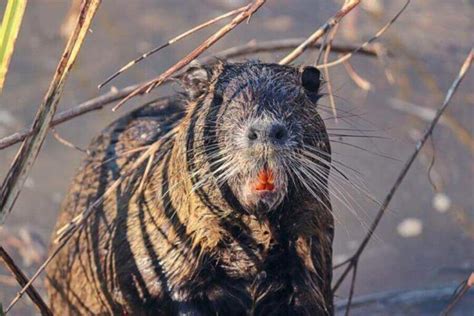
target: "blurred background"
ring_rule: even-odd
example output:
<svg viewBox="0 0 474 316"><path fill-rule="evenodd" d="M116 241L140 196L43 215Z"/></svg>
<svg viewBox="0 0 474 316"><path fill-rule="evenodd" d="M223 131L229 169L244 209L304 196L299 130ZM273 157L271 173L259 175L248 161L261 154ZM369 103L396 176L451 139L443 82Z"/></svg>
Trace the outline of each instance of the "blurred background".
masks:
<svg viewBox="0 0 474 316"><path fill-rule="evenodd" d="M349 60L356 72L370 84L369 92L357 86L342 65L329 69L339 117L336 121L331 112L322 106L321 112L330 128L350 128L367 137L333 137L334 159L350 167L344 169L353 185L349 185L333 177L331 182L336 221L334 260L336 264L350 257L359 244L378 209L377 201L383 200L434 112L440 106L449 87L473 44L474 2L470 0L414 1L379 41L391 54L384 62L372 57L356 56ZM474 270L474 91L474 77L471 72L462 83L445 115L400 187L359 264L355 292L355 297L370 300L368 295L429 289L448 293ZM225 22L202 31L142 62L99 91L96 86L123 64L195 25L246 3L240 0L205 0L195 1L173 0L104 0L66 85L58 110L62 111L103 93L154 77L184 56ZM49 84L65 44L69 28L67 17L72 1L48 0L30 0L28 4L4 89L0 99L0 138L30 125ZM0 230L0 242L29 276L43 262L62 199L84 154L65 146L49 135L12 213ZM339 9L342 2L329 0L271 0L247 24L243 23L209 50L205 55L255 40L259 41L307 37ZM375 34L403 5L405 1L374 1L366 1L347 16L334 39L334 44L360 44ZM151 96L136 98L114 113L108 107L57 126L57 131L64 138L81 147L86 147L92 137L117 117L152 98L171 94L180 88L169 85L153 91ZM353 315L430 315L439 313L447 302L445 295L424 305L415 300L393 304L364 304L351 310ZM19 288L9 273L0 266L0 302L8 304ZM0 150L0 178L4 177L19 145ZM37 313L26 296L12 311L11 315L28 315ZM472 290L453 314L472 315L474 308ZM300 64L314 64L318 52L313 49L296 61ZM286 52L249 56L276 63ZM347 285L337 293L336 301L347 297ZM35 285L44 294L41 279ZM422 296L432 292L420 291Z"/></svg>

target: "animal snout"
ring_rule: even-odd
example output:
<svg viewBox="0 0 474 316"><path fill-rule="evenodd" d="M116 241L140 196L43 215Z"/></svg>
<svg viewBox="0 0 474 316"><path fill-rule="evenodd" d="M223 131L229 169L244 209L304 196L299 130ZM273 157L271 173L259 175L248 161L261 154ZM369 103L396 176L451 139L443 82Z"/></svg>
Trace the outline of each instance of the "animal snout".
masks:
<svg viewBox="0 0 474 316"><path fill-rule="evenodd" d="M251 144L256 143L269 143L277 145L284 145L288 139L288 130L284 124L277 122L256 122L249 127L247 133L247 137Z"/></svg>

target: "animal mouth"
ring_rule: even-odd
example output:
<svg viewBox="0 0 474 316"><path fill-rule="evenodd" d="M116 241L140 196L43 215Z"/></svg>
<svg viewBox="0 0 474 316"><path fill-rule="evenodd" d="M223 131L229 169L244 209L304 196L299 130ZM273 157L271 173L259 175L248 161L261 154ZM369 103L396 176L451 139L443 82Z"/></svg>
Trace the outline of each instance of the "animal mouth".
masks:
<svg viewBox="0 0 474 316"><path fill-rule="evenodd" d="M283 200L287 191L286 184L286 177L282 175L278 168L278 165L270 165L270 163L264 163L262 166L261 164L254 174L249 176L243 175L239 183L240 188L238 192L239 196L239 200L244 208L251 213L258 214L263 214L275 209Z"/></svg>
<svg viewBox="0 0 474 316"><path fill-rule="evenodd" d="M245 204L249 206L257 213L265 213L273 209L281 200L283 192L281 185L277 180L275 171L265 165L258 173L256 177L248 180L245 198Z"/></svg>
<svg viewBox="0 0 474 316"><path fill-rule="evenodd" d="M263 168L258 174L257 178L254 185L254 190L261 193L266 192L271 192L275 190L274 177L273 171L267 168Z"/></svg>

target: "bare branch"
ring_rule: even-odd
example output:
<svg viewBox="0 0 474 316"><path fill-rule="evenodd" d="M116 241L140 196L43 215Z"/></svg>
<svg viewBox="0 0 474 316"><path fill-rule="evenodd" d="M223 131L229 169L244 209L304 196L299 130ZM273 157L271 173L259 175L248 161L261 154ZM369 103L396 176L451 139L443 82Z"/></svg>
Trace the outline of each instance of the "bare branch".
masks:
<svg viewBox="0 0 474 316"><path fill-rule="evenodd" d="M322 26L303 42L295 49L289 54L281 60L279 62L280 65L285 65L290 63L303 54L306 49L311 46L315 43L334 26L346 15L359 4L362 0L351 0L345 2L341 9Z"/></svg>
<svg viewBox="0 0 474 316"><path fill-rule="evenodd" d="M118 91L112 91L95 98L89 100L76 106L69 110L64 111L56 115L49 125L53 127L57 125L70 120L74 118L93 111L102 109L106 105L121 99L123 98L140 85L132 85ZM1 139L0 140L0 150L13 145L23 140L28 136L33 134L33 130L26 128Z"/></svg>
<svg viewBox="0 0 474 316"><path fill-rule="evenodd" d="M350 310L351 305L355 289L355 286L357 274L357 264L356 262L352 271L352 276L350 289L349 293L348 302L346 307L345 316L349 316Z"/></svg>
<svg viewBox="0 0 474 316"><path fill-rule="evenodd" d="M330 77L329 69L326 65L323 69L325 74L325 78L327 83L327 87L328 91L330 104L335 121L337 122L337 112L334 97L332 85ZM324 52L324 56L323 58L324 64L327 64L328 59L332 44L332 42L337 32L339 23L338 25L337 23L329 34L329 38ZM319 56L318 59L319 61Z"/></svg>
<svg viewBox="0 0 474 316"><path fill-rule="evenodd" d="M148 93L153 89L160 85L169 78L176 72L182 69L192 61L201 55L205 51L238 25L245 20L250 18L267 0L256 0L256 1L248 5L245 10L238 15L230 22L216 32L187 55L159 76L156 78L149 81L135 90L117 104L113 109L114 110L118 109L119 107L130 99L136 96L144 93Z"/></svg>
<svg viewBox="0 0 474 316"><path fill-rule="evenodd" d="M389 98L389 104L392 108L408 114L413 115L425 121L430 121L436 116L436 111L432 109L398 99L394 98ZM474 137L467 128L461 125L453 116L446 112L442 118L441 117L439 123L446 126L451 129L454 134L461 144L465 145L474 155Z"/></svg>
<svg viewBox="0 0 474 316"><path fill-rule="evenodd" d="M268 52L275 52L296 48L303 39L295 38L286 39L260 42L253 41L243 45L230 48L217 53L214 55L205 57L200 60L203 63L210 63L215 62L216 58L234 58L247 55ZM52 121L50 126L55 126L90 112L101 109L105 106L124 98L133 91L146 82L128 86L120 90L112 91L86 101L70 109L57 114ZM6 148L24 140L28 136L32 134L32 129L25 128L15 133L0 139L0 150ZM358 46L346 45L337 45L333 44L331 47L331 52L342 53L347 53L355 50ZM377 53L374 47L366 47L356 53L370 57L377 57ZM319 49L320 44L314 44L307 49ZM157 99L159 100L168 98L167 97Z"/></svg>
<svg viewBox="0 0 474 316"><path fill-rule="evenodd" d="M355 270L359 261L361 255L371 238L394 195L423 146L432 133L435 127L439 121L441 116L444 112L453 96L470 67L474 56L474 50L471 49L458 74L447 93L443 103L436 113L427 130L417 144L414 151L405 164L391 189L382 203L380 208L367 233L360 245L352 257L343 263L335 267L336 268L346 265L346 267L339 278L335 283L333 290L335 293L339 287L347 276L350 271Z"/></svg>
<svg viewBox="0 0 474 316"><path fill-rule="evenodd" d="M321 67L325 66L330 67L335 66L341 63L342 63L352 57L358 50L363 48L370 44L376 40L383 35L388 28L395 22L408 6L411 0L407 0L403 7L402 7L392 19L377 32L374 36L364 43L357 49L332 62L328 63L325 65L321 65Z"/></svg>
<svg viewBox="0 0 474 316"><path fill-rule="evenodd" d="M242 12L247 9L247 5L243 7L230 11L224 14L200 24L189 30L169 40L165 43L150 50L139 57L131 61L125 65L120 68L120 69L110 76L102 83L98 85L99 90L101 88L118 76L122 73L142 60L173 44L202 29L224 19Z"/></svg>
<svg viewBox="0 0 474 316"><path fill-rule="evenodd" d="M0 257L8 269L14 276L20 286L23 286L29 282L27 278L21 270L15 263L13 260L2 246L0 246ZM39 310L42 315L52 316L52 313L35 288L31 285L26 292L27 294Z"/></svg>
<svg viewBox="0 0 474 316"><path fill-rule="evenodd" d="M67 243L71 238L82 226L95 208L99 205L113 192L117 189L124 179L134 172L148 159L153 156L161 144L162 142L158 141L149 146L149 147L133 164L127 171L113 183L108 188L103 195L96 200L79 214L67 225L63 227L58 231L59 237L49 256L37 270L28 283L26 283L11 302L6 311L7 312L11 309L39 276L58 253Z"/></svg>
<svg viewBox="0 0 474 316"><path fill-rule="evenodd" d="M87 154L87 150L80 147L74 144L61 136L54 127L52 128L50 128L53 136L57 141L65 146L79 151L82 153Z"/></svg>
<svg viewBox="0 0 474 316"><path fill-rule="evenodd" d="M257 41L252 41L244 45L227 49L210 56L200 59L204 63L211 62L215 57L220 58L233 58L252 54L282 51L297 48L304 39L302 38L290 38L286 39L259 42ZM331 47L331 52L336 53L348 53L355 50L360 46L354 45L333 44ZM370 46L370 45L356 52L359 54L370 57L378 57L378 52L375 46ZM305 49L318 49L322 46L318 43L313 43Z"/></svg>
<svg viewBox="0 0 474 316"><path fill-rule="evenodd" d="M345 69L349 76L357 86L361 89L365 91L370 91L372 88L372 84L367 80L363 78L358 74L350 63L349 61L344 61L343 64L345 68Z"/></svg>

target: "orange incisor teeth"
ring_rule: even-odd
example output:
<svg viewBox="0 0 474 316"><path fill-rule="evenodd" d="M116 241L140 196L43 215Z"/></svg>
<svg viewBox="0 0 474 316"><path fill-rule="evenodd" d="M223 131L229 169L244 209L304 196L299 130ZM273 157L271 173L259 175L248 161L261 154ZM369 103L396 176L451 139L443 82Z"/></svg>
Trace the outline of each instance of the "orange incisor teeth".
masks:
<svg viewBox="0 0 474 316"><path fill-rule="evenodd" d="M255 190L260 191L265 191L263 190L269 191L273 191L274 187L274 179L272 171L267 169L262 169L259 173L258 177L258 181L255 186Z"/></svg>

